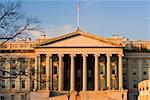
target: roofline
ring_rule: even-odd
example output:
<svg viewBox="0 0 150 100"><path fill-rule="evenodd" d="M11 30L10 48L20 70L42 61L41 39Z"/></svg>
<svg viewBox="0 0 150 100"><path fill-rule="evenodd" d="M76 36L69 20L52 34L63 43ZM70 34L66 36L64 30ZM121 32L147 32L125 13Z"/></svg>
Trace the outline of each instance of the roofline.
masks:
<svg viewBox="0 0 150 100"><path fill-rule="evenodd" d="M111 41L113 40L109 38L106 38L98 36L85 32L84 32L81 30L77 30L75 31L71 33L70 33L60 36L49 39L46 40L40 43L35 44L34 48L35 47L37 47L41 45L45 44L49 42L52 43L58 41L58 40L67 38L79 35L87 36L91 38L99 40L105 42L110 43L116 46L116 45L122 47L124 46L117 44Z"/></svg>

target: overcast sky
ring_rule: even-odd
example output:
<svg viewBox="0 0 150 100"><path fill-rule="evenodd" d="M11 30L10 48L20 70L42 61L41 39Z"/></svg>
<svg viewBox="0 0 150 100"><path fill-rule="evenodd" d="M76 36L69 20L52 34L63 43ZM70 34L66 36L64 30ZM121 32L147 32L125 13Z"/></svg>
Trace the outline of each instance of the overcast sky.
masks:
<svg viewBox="0 0 150 100"><path fill-rule="evenodd" d="M118 33L119 36L126 37L133 40L150 40L150 2L147 0L80 0L80 26L82 30L100 36L111 37L113 33ZM47 36L50 37L58 36L66 33L75 31L77 26L77 7L78 1L76 0L22 0L23 2L23 10L30 15L35 16L37 16L41 21L41 25L42 27L45 31ZM34 38L38 37L41 34L37 32L34 32L33 35Z"/></svg>

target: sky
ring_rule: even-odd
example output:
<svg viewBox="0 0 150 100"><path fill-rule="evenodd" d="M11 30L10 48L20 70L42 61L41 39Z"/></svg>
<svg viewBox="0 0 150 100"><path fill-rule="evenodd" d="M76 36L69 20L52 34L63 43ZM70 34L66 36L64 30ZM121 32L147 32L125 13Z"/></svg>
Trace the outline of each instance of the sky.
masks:
<svg viewBox="0 0 150 100"><path fill-rule="evenodd" d="M22 0L22 7L23 9L28 15L35 16L40 19L41 23L41 27L42 27L47 37L49 37L49 38L58 36L75 31L77 27L77 5L79 1L80 3L80 29L86 32L100 36L108 37L112 37L113 34L116 33L120 36L129 38L131 40L150 40L150 1L146 0L79 0L81 1L73 0ZM41 33L37 32L33 32L32 34L32 38L34 39L40 36Z"/></svg>

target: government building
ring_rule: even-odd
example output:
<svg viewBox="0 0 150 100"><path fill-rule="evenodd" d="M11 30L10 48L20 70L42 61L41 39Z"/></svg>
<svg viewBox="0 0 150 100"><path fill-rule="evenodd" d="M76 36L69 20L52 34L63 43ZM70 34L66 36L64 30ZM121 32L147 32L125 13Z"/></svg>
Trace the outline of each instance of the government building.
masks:
<svg viewBox="0 0 150 100"><path fill-rule="evenodd" d="M81 30L75 30L77 31L53 38L48 38L44 35L34 41L29 40L18 40L6 42L0 49L0 100L65 100L128 100L137 100L139 95L138 88L138 83L144 80L150 80L150 41L132 41L125 38L121 38L114 34L111 38L100 37Z"/></svg>

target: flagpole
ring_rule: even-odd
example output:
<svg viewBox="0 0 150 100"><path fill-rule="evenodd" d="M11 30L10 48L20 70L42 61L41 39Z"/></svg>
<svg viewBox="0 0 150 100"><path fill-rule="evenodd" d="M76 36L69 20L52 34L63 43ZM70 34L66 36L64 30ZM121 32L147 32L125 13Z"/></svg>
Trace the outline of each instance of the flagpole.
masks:
<svg viewBox="0 0 150 100"><path fill-rule="evenodd" d="M77 30L79 30L80 24L80 2L78 2L77 9Z"/></svg>

